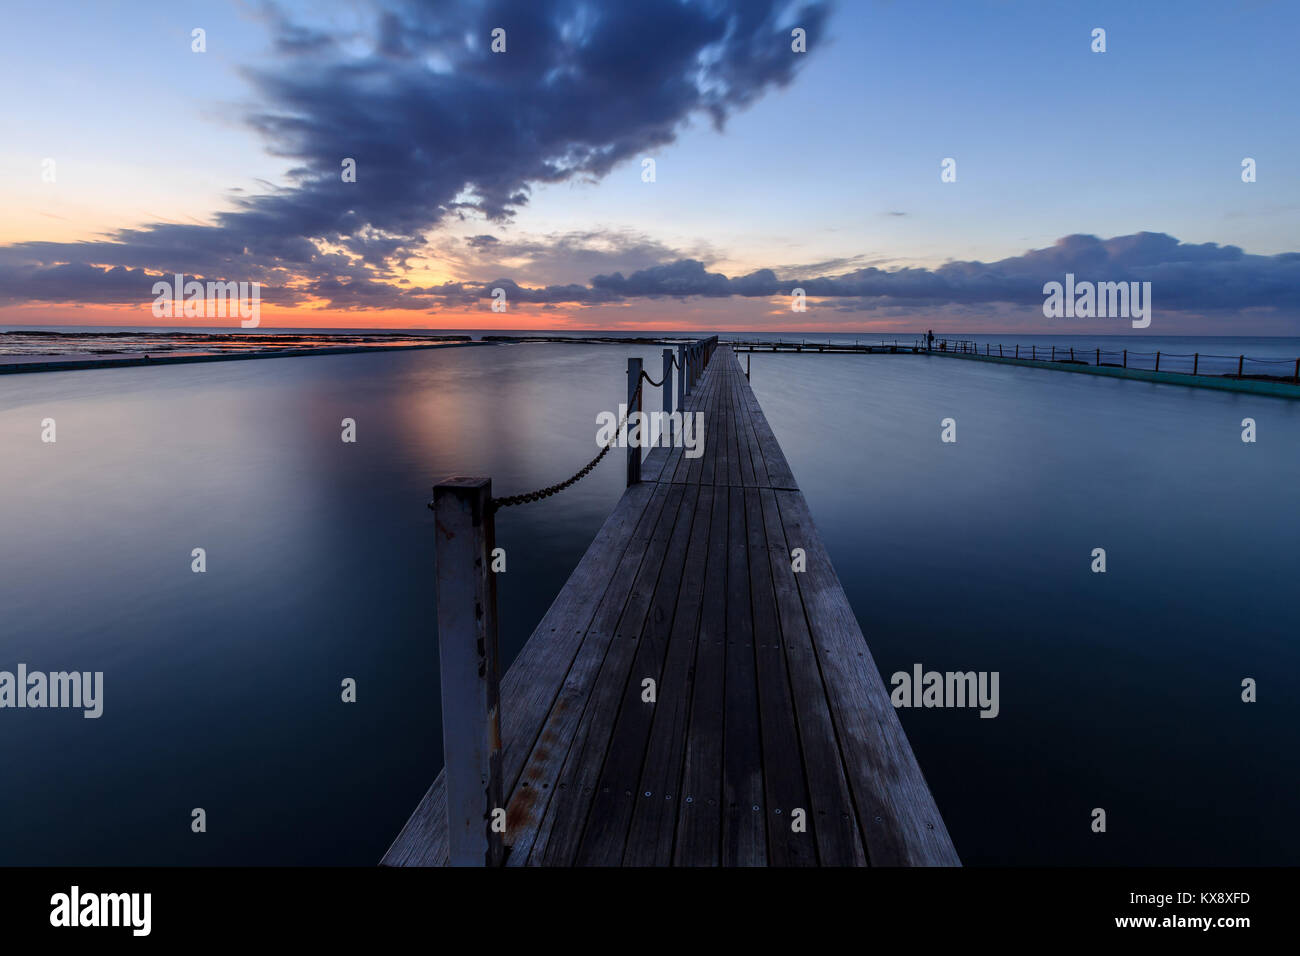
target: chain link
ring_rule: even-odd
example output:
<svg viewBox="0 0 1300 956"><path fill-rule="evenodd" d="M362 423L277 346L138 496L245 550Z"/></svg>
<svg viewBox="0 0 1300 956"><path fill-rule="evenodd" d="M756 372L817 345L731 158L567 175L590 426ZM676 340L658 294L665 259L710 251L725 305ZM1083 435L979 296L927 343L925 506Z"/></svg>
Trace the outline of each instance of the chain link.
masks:
<svg viewBox="0 0 1300 956"><path fill-rule="evenodd" d="M569 487L587 475L594 469L617 442L617 434L621 432L634 408L638 406L643 385L639 381L627 410L616 430L615 437L609 443L602 447L598 454L586 465L567 480L529 493L491 499L491 509L495 511L502 508L538 501L551 496ZM649 379L643 371L642 379Z"/></svg>

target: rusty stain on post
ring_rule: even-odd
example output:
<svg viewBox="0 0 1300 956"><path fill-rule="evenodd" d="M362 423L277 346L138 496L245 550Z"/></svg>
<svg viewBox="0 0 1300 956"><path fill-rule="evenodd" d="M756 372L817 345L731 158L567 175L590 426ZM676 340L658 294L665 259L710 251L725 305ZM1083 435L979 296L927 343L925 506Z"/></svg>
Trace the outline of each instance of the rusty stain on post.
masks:
<svg viewBox="0 0 1300 956"><path fill-rule="evenodd" d="M494 815L503 807L499 713L499 666L495 577L489 566L495 545L490 478L450 477L433 488L433 503L439 535L436 540L436 597L442 698L444 759L446 768L449 863L459 866L500 866L504 857L504 834L494 827Z"/></svg>

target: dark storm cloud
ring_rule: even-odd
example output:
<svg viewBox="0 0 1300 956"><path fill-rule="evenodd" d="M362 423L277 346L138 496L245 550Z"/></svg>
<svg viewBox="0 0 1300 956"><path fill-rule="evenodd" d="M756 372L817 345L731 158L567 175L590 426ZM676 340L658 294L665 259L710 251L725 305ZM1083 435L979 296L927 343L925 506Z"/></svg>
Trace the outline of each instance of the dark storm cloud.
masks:
<svg viewBox="0 0 1300 956"><path fill-rule="evenodd" d="M520 288L508 280L479 284L457 283L456 297L465 300L490 297L492 287L504 287L511 301L593 303L639 298L682 298L767 297L790 294L800 287L808 297L853 300L840 303L846 309L871 310L888 307L926 308L999 303L1041 306L1045 281L1061 281L1068 271L1081 281L1150 281L1158 308L1201 312L1253 308L1300 309L1300 252L1269 256L1249 255L1232 245L1182 243L1167 234L1143 233L1104 239L1088 235L1066 236L1047 248L989 263L974 261L949 262L934 269L908 268L889 271L871 266L839 275L779 278L772 268L734 277L708 270L700 260L682 259L631 272L595 276L587 286L557 286L535 289ZM439 290L425 289L421 295L441 296Z"/></svg>
<svg viewBox="0 0 1300 956"><path fill-rule="evenodd" d="M1044 282L1061 281L1067 272L1091 281L1151 281L1157 300L1163 308L1204 310L1261 307L1300 308L1300 252L1269 256L1247 255L1238 247L1211 243L1187 244L1165 234L1145 232L1106 239L1088 235L1071 235L1058 240L1053 246L994 262L964 261L947 263L934 269L908 268L888 271L872 266L836 276L778 279L771 269L734 278L708 271L699 261L685 260L641 270L626 277L619 273L594 277L592 290L624 296L785 296L798 286L810 297L881 299L883 304L937 305L1004 302L1022 304L1042 304Z"/></svg>
<svg viewBox="0 0 1300 956"><path fill-rule="evenodd" d="M48 267L76 263L255 280L287 270L323 292L341 287L340 264L320 252L314 240L351 251L365 270L353 280L378 279L420 243L420 235L445 219L470 212L505 221L528 200L533 184L604 176L614 165L671 142L688 117L702 112L720 127L730 114L790 80L807 57L791 53L789 31L797 23L815 37L826 19L826 4L791 5L770 0L714 0L697 3L633 0L598 5L579 0L488 0L476 3L422 3L389 0L375 5L368 33L340 35L267 6L266 17L278 56L273 66L245 72L266 106L246 119L265 136L269 152L292 161L291 188L235 199L236 210L218 214L212 226L163 224L115 233L106 242L18 244L0 249L0 279L22 278L29 293L51 276ZM113 302L120 275L101 268L102 292L89 271L65 290L68 298ZM506 29L506 53L490 52L491 30ZM341 182L341 162L356 160L356 183ZM8 285L0 300L20 298Z"/></svg>

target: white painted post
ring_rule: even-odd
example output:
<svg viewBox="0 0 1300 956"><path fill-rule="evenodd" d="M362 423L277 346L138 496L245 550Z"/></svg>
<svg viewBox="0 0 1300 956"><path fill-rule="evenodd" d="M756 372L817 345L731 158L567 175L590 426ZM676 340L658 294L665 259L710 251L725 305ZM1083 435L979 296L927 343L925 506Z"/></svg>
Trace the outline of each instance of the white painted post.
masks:
<svg viewBox="0 0 1300 956"><path fill-rule="evenodd" d="M664 431L661 437L661 442L667 447L672 447L671 421L670 417L673 410L673 391L672 368L673 354L671 348L664 348L662 352L663 371L661 392L662 398L663 426Z"/></svg>
<svg viewBox="0 0 1300 956"><path fill-rule="evenodd" d="M499 680L495 574L489 569L494 545L494 521L491 509L491 479L486 477L449 477L434 487L437 628L440 660L449 855L451 866L500 866L504 857L504 833L493 827L495 811L504 810L499 719Z"/></svg>
<svg viewBox="0 0 1300 956"><path fill-rule="evenodd" d="M630 437L633 430L633 413L639 411L643 403L636 394L642 371L642 359L629 357L628 361L627 376L627 406L628 420L627 429ZM630 487L640 481L642 451L638 443L629 440L627 448L627 486Z"/></svg>

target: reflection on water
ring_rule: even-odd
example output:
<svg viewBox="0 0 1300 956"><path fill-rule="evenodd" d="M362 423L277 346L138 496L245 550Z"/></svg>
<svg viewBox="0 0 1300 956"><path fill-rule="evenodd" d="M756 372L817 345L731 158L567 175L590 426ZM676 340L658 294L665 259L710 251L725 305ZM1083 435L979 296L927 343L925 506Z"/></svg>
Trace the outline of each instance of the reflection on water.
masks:
<svg viewBox="0 0 1300 956"><path fill-rule="evenodd" d="M104 671L104 717L90 721L71 711L0 710L0 863L375 863L438 770L440 753L429 485L442 474L489 473L501 495L562 480L595 452L595 414L617 406L629 353L658 375L657 348L532 345L51 374L0 379L0 668ZM1300 836L1289 809L1298 779L1295 735L1300 667L1294 640L1300 405L1274 399L919 357L754 355L752 383L804 489L881 669L1000 670L1001 715L989 721L969 710L900 712L963 859L969 862L1298 862ZM516 653L622 492L622 464L608 462L564 494L500 514L497 539L509 558L500 586L503 654ZM1259 443L1243 446L1238 423L1249 415L1259 422ZM1260 703L1239 703L1243 676L1260 680ZM939 443L939 419L957 418L958 444ZM1091 835L1089 812L1105 806L1111 832ZM1089 553L1107 548L1108 574L1088 573ZM207 810L208 834L190 834L190 810ZM359 702L341 703L340 682L355 677ZM190 572L192 548L207 549L207 573ZM58 443L40 443L40 422L56 419ZM340 442L342 418L356 419L358 443Z"/></svg>
<svg viewBox="0 0 1300 956"><path fill-rule="evenodd" d="M376 863L440 767L441 746L434 624L431 483L449 473L489 473L499 495L564 479L595 451L596 415L624 396L627 346L507 346L37 375L0 379L0 610L0 669L104 671L104 717L93 721L65 711L0 710L0 863ZM622 492L623 471L609 462L564 495L502 514L497 533L509 561L500 585L503 655L516 653ZM190 834L190 810L207 810L209 833ZM358 681L358 703L342 704L340 684L348 676ZM357 420L357 444L339 440L345 416ZM190 572L193 548L206 548L207 573ZM40 422L55 418L58 442L42 444Z"/></svg>

